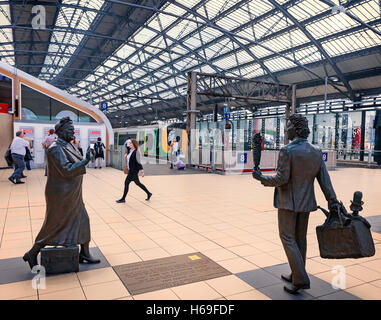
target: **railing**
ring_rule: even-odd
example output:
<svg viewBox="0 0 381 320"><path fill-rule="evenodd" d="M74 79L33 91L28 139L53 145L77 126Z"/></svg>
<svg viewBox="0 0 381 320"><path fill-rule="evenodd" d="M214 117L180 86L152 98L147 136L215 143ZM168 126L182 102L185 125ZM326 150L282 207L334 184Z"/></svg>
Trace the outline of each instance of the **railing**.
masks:
<svg viewBox="0 0 381 320"><path fill-rule="evenodd" d="M111 167L121 170L123 170L123 155L122 150L118 149L116 150L109 150L110 162Z"/></svg>
<svg viewBox="0 0 381 320"><path fill-rule="evenodd" d="M381 150L377 150L367 149L363 150L357 149L355 150L351 149L339 149L337 154L337 158L341 160L357 161L361 161L361 155L363 152L363 161L361 162L367 162L370 164L375 163L374 156L378 154L381 154Z"/></svg>

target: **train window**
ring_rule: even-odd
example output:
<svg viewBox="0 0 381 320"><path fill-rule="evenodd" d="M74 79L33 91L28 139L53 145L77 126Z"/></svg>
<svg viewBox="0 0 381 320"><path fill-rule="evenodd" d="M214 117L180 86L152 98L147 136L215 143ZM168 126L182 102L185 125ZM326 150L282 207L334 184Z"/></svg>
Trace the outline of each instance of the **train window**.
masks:
<svg viewBox="0 0 381 320"><path fill-rule="evenodd" d="M96 122L96 120L89 115L83 112L79 111L78 110L78 114L79 122Z"/></svg>
<svg viewBox="0 0 381 320"><path fill-rule="evenodd" d="M29 86L21 85L22 94L21 92L22 106L23 107L22 114L22 118L25 120L36 120L55 121L60 119L63 117L69 116L74 122L95 122L97 121L87 114L80 111L70 106L52 98L40 92L28 87Z"/></svg>
<svg viewBox="0 0 381 320"><path fill-rule="evenodd" d="M50 113L50 104L51 102L49 97L43 94L24 85L21 86L21 91L22 107L28 109L28 112L22 112L23 120L43 120L47 121L51 120Z"/></svg>

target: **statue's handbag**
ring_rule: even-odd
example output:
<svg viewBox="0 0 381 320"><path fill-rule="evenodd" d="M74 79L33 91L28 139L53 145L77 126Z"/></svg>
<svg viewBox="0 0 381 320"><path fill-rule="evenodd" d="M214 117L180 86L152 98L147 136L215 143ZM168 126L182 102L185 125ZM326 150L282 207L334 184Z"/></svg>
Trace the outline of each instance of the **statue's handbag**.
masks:
<svg viewBox="0 0 381 320"><path fill-rule="evenodd" d="M45 269L46 274L55 274L62 273L79 272L79 251L78 246L71 246L69 247L46 247L41 250L41 264Z"/></svg>
<svg viewBox="0 0 381 320"><path fill-rule="evenodd" d="M375 248L370 229L371 226L365 218L344 213L344 215L339 208L338 212L329 212L326 220L324 224L316 227L317 236L319 245L320 255L323 258L332 259L355 258L370 257L375 254Z"/></svg>

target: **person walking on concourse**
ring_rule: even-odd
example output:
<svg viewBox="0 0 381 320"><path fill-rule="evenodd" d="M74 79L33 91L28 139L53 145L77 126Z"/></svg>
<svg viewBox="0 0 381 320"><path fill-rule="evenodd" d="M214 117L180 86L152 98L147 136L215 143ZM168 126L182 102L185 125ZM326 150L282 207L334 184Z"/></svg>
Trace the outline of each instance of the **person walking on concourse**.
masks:
<svg viewBox="0 0 381 320"><path fill-rule="evenodd" d="M124 156L127 158L127 162L128 174L125 180L124 192L122 198L116 201L118 203L124 203L126 197L129 190L129 185L132 181L144 191L146 192L147 196L146 200L149 201L152 195L148 190L139 180L139 172L141 172L143 178L144 176L144 171L142 166L139 160L139 145L135 139L131 139L129 144L130 152Z"/></svg>
<svg viewBox="0 0 381 320"><path fill-rule="evenodd" d="M26 183L20 180L20 179L26 177L23 175L23 171L25 168L25 164L24 159L26 152L26 147L30 146L29 145L29 142L23 139L24 135L25 134L21 131L17 131L16 136L13 140L10 148L11 150L12 158L14 165L14 171L12 175L8 178L8 180L15 184L22 184Z"/></svg>

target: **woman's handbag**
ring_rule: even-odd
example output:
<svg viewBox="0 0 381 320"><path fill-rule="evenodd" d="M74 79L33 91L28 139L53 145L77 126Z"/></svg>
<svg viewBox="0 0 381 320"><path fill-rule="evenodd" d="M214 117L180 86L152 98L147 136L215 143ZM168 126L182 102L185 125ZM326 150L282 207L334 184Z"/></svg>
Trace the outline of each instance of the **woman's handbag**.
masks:
<svg viewBox="0 0 381 320"><path fill-rule="evenodd" d="M124 169L124 174L128 175L129 171L128 167L126 166Z"/></svg>
<svg viewBox="0 0 381 320"><path fill-rule="evenodd" d="M336 210L328 212L322 208L318 207L326 214L327 218L324 224L316 227L317 236L319 245L320 255L322 258L333 259L370 257L375 254L375 248L370 229L370 224L366 219L358 215L348 214L343 204L341 203Z"/></svg>

